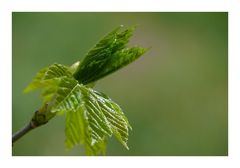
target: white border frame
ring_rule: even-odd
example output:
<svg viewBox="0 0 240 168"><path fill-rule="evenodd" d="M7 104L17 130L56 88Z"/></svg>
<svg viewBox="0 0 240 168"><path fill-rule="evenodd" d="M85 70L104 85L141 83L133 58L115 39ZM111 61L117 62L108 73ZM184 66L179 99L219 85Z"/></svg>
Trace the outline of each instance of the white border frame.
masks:
<svg viewBox="0 0 240 168"><path fill-rule="evenodd" d="M1 57L0 74L1 79L0 86L0 105L1 109L0 134L0 167L6 166L9 167L22 167L26 168L31 167L37 168L58 166L63 167L72 166L87 167L92 166L97 167L101 166L106 167L145 167L149 166L154 167L182 167L186 168L191 167L197 168L210 167L240 167L240 109L240 78L239 74L240 70L240 8L238 0L202 0L198 2L194 0L149 0L145 1L141 0L91 0L86 1L76 0L41 0L37 1L31 0L2 0L0 3L0 42L1 50L0 59ZM29 11L37 12L58 11L62 12L66 11L73 12L75 11L80 12L89 11L87 12L98 11L126 11L134 12L138 11L145 12L180 12L203 11L201 12L214 11L229 12L229 100L229 156L225 157L12 157L11 139L12 115L12 65L12 43L11 36L12 30L11 19L13 11Z"/></svg>

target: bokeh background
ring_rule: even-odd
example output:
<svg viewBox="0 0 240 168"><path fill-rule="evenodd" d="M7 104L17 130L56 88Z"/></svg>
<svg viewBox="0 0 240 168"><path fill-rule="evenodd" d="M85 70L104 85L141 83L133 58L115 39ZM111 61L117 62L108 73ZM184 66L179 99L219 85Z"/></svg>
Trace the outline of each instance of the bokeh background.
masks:
<svg viewBox="0 0 240 168"><path fill-rule="evenodd" d="M228 13L223 13L12 13L12 20L13 74L12 119L12 131L15 132L29 122L35 110L40 107L41 101L38 92L23 94L23 90L38 71L38 70L55 62L68 65L82 59L88 50L92 48L97 41L117 26L122 25L128 26L137 25L138 27L130 43L133 45L137 44L144 47L151 47L151 50L142 57L130 65L99 81L95 88L107 94L122 107L133 128L130 134L128 143L131 150L126 150L115 138L111 138L107 147L107 155L144 155L148 156L157 155L161 156L170 155L228 155L228 149L228 38ZM47 124L31 132L15 143L13 149L13 155L84 155L83 148L79 146L70 151L66 151L64 147L64 117L56 117Z"/></svg>

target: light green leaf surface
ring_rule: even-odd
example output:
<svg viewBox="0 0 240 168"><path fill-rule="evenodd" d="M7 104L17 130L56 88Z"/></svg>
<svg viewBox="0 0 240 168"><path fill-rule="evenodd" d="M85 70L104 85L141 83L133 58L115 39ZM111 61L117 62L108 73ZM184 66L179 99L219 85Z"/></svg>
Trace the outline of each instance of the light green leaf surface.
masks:
<svg viewBox="0 0 240 168"><path fill-rule="evenodd" d="M93 144L91 143L92 139L91 136L90 131L88 128L89 123L88 122L86 114L87 113L83 111L82 108L79 108L78 111L68 111L66 114L66 118L65 135L66 137L65 142L65 146L70 149L76 145L80 144L84 144L85 148L86 155L90 155L105 154L106 144L106 138L104 138L101 140Z"/></svg>
<svg viewBox="0 0 240 168"><path fill-rule="evenodd" d="M59 83L60 82L62 77L72 77L72 75L71 73L66 66L59 64L55 63L50 66L46 68L44 68L38 72L31 83L25 88L24 92L26 93L32 91L36 89L43 89L42 91L42 95L41 95L44 101L45 102L50 101L52 97L56 91Z"/></svg>
<svg viewBox="0 0 240 168"><path fill-rule="evenodd" d="M77 144L84 144L87 150L91 150L90 153L94 151L94 150L90 148L96 148L108 137L112 136L113 133L121 143L127 148L128 132L128 127L130 127L126 118L120 107L118 105L105 95L83 85L78 83L75 79L68 78L64 78L59 85L54 105L52 107L52 112L67 112L66 127L66 147L72 147ZM98 149L99 150L103 148L101 144L102 148Z"/></svg>

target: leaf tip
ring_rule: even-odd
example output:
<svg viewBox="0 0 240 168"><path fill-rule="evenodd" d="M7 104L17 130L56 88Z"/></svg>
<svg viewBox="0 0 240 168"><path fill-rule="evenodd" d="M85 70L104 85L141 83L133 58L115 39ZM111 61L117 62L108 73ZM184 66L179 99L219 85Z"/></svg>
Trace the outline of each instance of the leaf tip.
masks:
<svg viewBox="0 0 240 168"><path fill-rule="evenodd" d="M32 86L31 88L30 85L26 87L23 91L24 94L28 93L33 90Z"/></svg>
<svg viewBox="0 0 240 168"><path fill-rule="evenodd" d="M122 143L124 147L128 150L129 150L129 148L127 144L128 143Z"/></svg>

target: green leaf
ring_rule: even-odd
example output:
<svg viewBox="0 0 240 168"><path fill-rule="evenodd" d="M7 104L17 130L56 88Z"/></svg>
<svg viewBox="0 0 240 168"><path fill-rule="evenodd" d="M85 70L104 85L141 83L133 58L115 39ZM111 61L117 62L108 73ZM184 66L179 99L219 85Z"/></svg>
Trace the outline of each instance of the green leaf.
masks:
<svg viewBox="0 0 240 168"><path fill-rule="evenodd" d="M37 89L42 89L43 106L35 112L32 121L38 125L42 125L46 123L57 114L62 114L66 113L66 122L65 133L66 137L65 144L66 148L71 148L79 144L83 144L87 155L105 154L107 139L113 135L128 149L127 144L130 126L128 121L121 108L105 94L96 91L92 89L96 82L98 80L132 62L145 53L148 50L140 47L127 47L130 38L133 34L135 27L124 29L120 26L107 35L97 43L93 49L89 51L81 63L78 61L69 67L56 63L39 71L31 83L27 87L23 92L28 92Z"/></svg>
<svg viewBox="0 0 240 168"><path fill-rule="evenodd" d="M78 83L75 79L66 77L61 80L58 90L57 89L55 101L52 107L52 112L58 112L65 111L67 116L66 123L66 142L65 140L66 147L72 147L78 144L84 144L86 149L86 153L98 153L105 148L103 141L114 134L121 143L128 149L127 145L128 135L128 128L130 126L125 116L120 107L107 96L83 85Z"/></svg>
<svg viewBox="0 0 240 168"><path fill-rule="evenodd" d="M63 77L60 82L58 86L58 88L55 94L55 97L53 105L51 110L52 112L63 111L61 110L68 111L76 111L76 109L80 106L81 96L79 85L77 81L73 78L67 77Z"/></svg>
<svg viewBox="0 0 240 168"><path fill-rule="evenodd" d="M66 66L60 64L54 63L54 64L46 68L44 68L38 72L32 82L25 88L24 92L26 93L36 89L43 89L42 94L42 96L44 100L44 102L50 101L52 97L56 91L59 83L60 82L62 77L72 77L72 75L71 73Z"/></svg>
<svg viewBox="0 0 240 168"><path fill-rule="evenodd" d="M126 48L126 46L136 27L131 27L121 31L121 26L116 29L107 35L101 40L97 43L93 49L88 52L84 59L80 64L77 70L75 71L74 76L79 82L79 83L86 84L96 81L105 76L115 71L132 62L146 52L146 49L138 47Z"/></svg>
<svg viewBox="0 0 240 168"><path fill-rule="evenodd" d="M105 94L92 90L92 95L95 99L97 102L97 104L107 119L108 123L109 122L111 129L113 133L120 142L128 149L127 143L128 139L128 128L132 129L128 121L121 108L113 101L107 96Z"/></svg>
<svg viewBox="0 0 240 168"><path fill-rule="evenodd" d="M148 50L143 48L138 47L134 47L132 48L125 48L114 53L109 61L110 62L108 66L99 74L99 78L101 78L109 74L114 72L123 67L127 65L135 60L145 53Z"/></svg>
<svg viewBox="0 0 240 168"><path fill-rule="evenodd" d="M65 141L65 145L67 148L71 148L79 144L84 144L85 146L86 155L90 155L105 154L106 144L106 138L103 138L103 140L96 142L98 143L92 144L91 143L91 135L88 128L88 121L85 115L87 114L80 108L79 110L75 112L71 111L67 112L66 115L66 121L65 134L66 138Z"/></svg>
<svg viewBox="0 0 240 168"><path fill-rule="evenodd" d="M86 135L87 132L85 132L86 124L84 117L84 115L83 111L73 112L75 111L68 111L68 113L66 113L66 119L65 136L66 136L65 145L67 148L71 148L80 143L82 144L86 142L83 141L87 138Z"/></svg>

